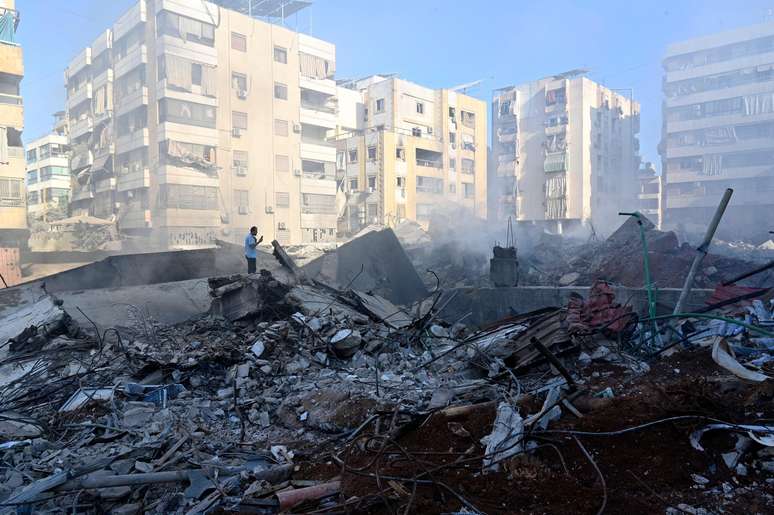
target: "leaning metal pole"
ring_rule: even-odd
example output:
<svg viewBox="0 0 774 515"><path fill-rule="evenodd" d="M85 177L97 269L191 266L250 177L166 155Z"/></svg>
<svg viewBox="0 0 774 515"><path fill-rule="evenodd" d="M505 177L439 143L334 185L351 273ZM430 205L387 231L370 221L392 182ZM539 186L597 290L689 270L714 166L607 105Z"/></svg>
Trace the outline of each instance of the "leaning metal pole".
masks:
<svg viewBox="0 0 774 515"><path fill-rule="evenodd" d="M682 312L688 296L692 288L695 276L701 263L708 252L708 248L727 207L734 190L729 187L725 192L715 213L707 229L704 239L701 244L697 249L697 253L687 276L679 298L673 313L675 315Z"/></svg>

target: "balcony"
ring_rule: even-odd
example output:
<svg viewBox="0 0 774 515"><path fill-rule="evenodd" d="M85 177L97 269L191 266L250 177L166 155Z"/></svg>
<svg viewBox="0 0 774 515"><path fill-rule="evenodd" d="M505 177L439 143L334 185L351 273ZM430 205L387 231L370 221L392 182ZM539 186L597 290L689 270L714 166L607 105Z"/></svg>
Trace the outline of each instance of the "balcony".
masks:
<svg viewBox="0 0 774 515"><path fill-rule="evenodd" d="M116 189L116 177L112 177L106 179L100 180L95 183L95 193L97 194L106 192L111 191Z"/></svg>
<svg viewBox="0 0 774 515"><path fill-rule="evenodd" d="M142 147L148 146L150 142L149 137L149 128L143 128L138 130L137 130L132 133L121 136L116 139L116 147L117 153L124 153Z"/></svg>
<svg viewBox="0 0 774 515"><path fill-rule="evenodd" d="M91 65L91 48L85 48L71 61L67 69L66 75L69 78L74 76L86 67Z"/></svg>
<svg viewBox="0 0 774 515"><path fill-rule="evenodd" d="M128 94L119 99L117 97L116 114L117 117L132 111L141 106L149 104L149 92L147 86L143 86L137 90Z"/></svg>
<svg viewBox="0 0 774 515"><path fill-rule="evenodd" d="M336 147L325 142L317 141L312 142L302 142L300 152L301 159L320 161L335 163L336 159Z"/></svg>
<svg viewBox="0 0 774 515"><path fill-rule="evenodd" d="M11 44L0 44L0 68L5 73L19 77L24 76L23 53L22 48L19 46Z"/></svg>
<svg viewBox="0 0 774 515"><path fill-rule="evenodd" d="M147 21L147 8L145 0L141 0L136 3L124 14L118 20L113 27L113 41L118 40L124 36L137 25Z"/></svg>
<svg viewBox="0 0 774 515"><path fill-rule="evenodd" d="M108 83L113 82L114 78L114 73L112 69L107 69L95 77L94 77L92 81L93 89L96 90Z"/></svg>
<svg viewBox="0 0 774 515"><path fill-rule="evenodd" d="M145 167L137 170L132 170L125 173L120 173L118 178L116 187L118 192L150 187L150 171L148 167Z"/></svg>
<svg viewBox="0 0 774 515"><path fill-rule="evenodd" d="M92 58L99 56L103 52L108 50L112 47L112 43L111 32L109 28L100 34L91 44Z"/></svg>
<svg viewBox="0 0 774 515"><path fill-rule="evenodd" d="M71 139L76 139L85 134L92 131L94 126L93 119L90 117L86 117L82 119L74 122L70 125L70 135Z"/></svg>
<svg viewBox="0 0 774 515"><path fill-rule="evenodd" d="M416 165L422 167L439 169L443 168L443 153L425 149L417 148L416 151Z"/></svg>
<svg viewBox="0 0 774 515"><path fill-rule="evenodd" d="M0 119L3 120L3 125L21 128L24 126L23 113L23 101L21 96L16 95L0 94Z"/></svg>
<svg viewBox="0 0 774 515"><path fill-rule="evenodd" d="M330 106L305 103L301 103L300 118L301 123L332 129L336 128L337 122L337 109Z"/></svg>
<svg viewBox="0 0 774 515"><path fill-rule="evenodd" d="M87 81L82 84L77 90L68 96L67 107L69 110L73 110L77 106L84 102L91 100L93 97L93 88L92 83Z"/></svg>
<svg viewBox="0 0 774 515"><path fill-rule="evenodd" d="M141 65L144 65L148 63L148 52L146 44L140 44L129 50L125 56L116 60L114 65L115 73L115 77L119 78Z"/></svg>
<svg viewBox="0 0 774 515"><path fill-rule="evenodd" d="M331 96L336 96L336 84L334 80L330 79L317 79L301 75L299 81L300 88L325 94Z"/></svg>

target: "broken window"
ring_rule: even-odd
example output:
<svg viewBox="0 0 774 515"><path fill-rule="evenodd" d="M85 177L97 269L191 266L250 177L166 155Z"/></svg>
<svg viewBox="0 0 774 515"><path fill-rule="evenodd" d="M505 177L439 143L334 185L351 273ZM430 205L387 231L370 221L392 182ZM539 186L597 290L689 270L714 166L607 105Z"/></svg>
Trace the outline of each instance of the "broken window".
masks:
<svg viewBox="0 0 774 515"><path fill-rule="evenodd" d="M276 46L274 48L274 61L283 64L287 64L288 55L287 51L284 47Z"/></svg>
<svg viewBox="0 0 774 515"><path fill-rule="evenodd" d="M236 91L238 96L242 97L246 96L247 92L247 77L245 74L234 72L232 72L232 88Z"/></svg>
<svg viewBox="0 0 774 515"><path fill-rule="evenodd" d="M216 150L214 146L183 142L171 140L167 140L159 143L160 160L164 163L193 168L212 174L217 173L216 158Z"/></svg>
<svg viewBox="0 0 774 515"><path fill-rule="evenodd" d="M469 112L463 110L461 113L461 121L462 125L468 128L475 128L475 113Z"/></svg>
<svg viewBox="0 0 774 515"><path fill-rule="evenodd" d="M558 104L566 104L566 90L567 89L563 88L546 91L546 106L550 106Z"/></svg>
<svg viewBox="0 0 774 515"><path fill-rule="evenodd" d="M161 122L170 122L216 129L216 108L212 106L195 103L176 99L166 98L162 98L159 102L159 118Z"/></svg>

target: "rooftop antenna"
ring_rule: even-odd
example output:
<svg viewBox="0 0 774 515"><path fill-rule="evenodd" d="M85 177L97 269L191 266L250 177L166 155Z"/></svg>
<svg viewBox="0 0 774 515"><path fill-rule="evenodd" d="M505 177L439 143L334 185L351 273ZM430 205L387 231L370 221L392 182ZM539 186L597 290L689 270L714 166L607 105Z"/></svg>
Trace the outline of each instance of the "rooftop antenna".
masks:
<svg viewBox="0 0 774 515"><path fill-rule="evenodd" d="M481 79L469 82L457 85L448 89L455 92L459 92L463 94L467 94L468 90L476 88L482 84L486 79Z"/></svg>

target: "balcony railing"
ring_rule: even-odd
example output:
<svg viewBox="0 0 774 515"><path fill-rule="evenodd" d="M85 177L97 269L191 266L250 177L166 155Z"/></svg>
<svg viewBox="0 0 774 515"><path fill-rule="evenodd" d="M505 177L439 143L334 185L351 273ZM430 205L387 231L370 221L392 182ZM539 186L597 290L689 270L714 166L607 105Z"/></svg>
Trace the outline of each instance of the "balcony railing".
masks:
<svg viewBox="0 0 774 515"><path fill-rule="evenodd" d="M434 168L442 168L443 166L441 162L429 160L421 159L417 158L415 163L419 166L429 167Z"/></svg>
<svg viewBox="0 0 774 515"><path fill-rule="evenodd" d="M0 94L0 104L13 105L23 105L23 101L22 97L18 95Z"/></svg>
<svg viewBox="0 0 774 515"><path fill-rule="evenodd" d="M331 114L335 114L338 112L337 108L319 104L314 104L306 102L302 102L301 105L302 108Z"/></svg>
<svg viewBox="0 0 774 515"><path fill-rule="evenodd" d="M18 27L19 19L18 11L0 6L0 41L2 42L16 44L15 37L16 28Z"/></svg>

